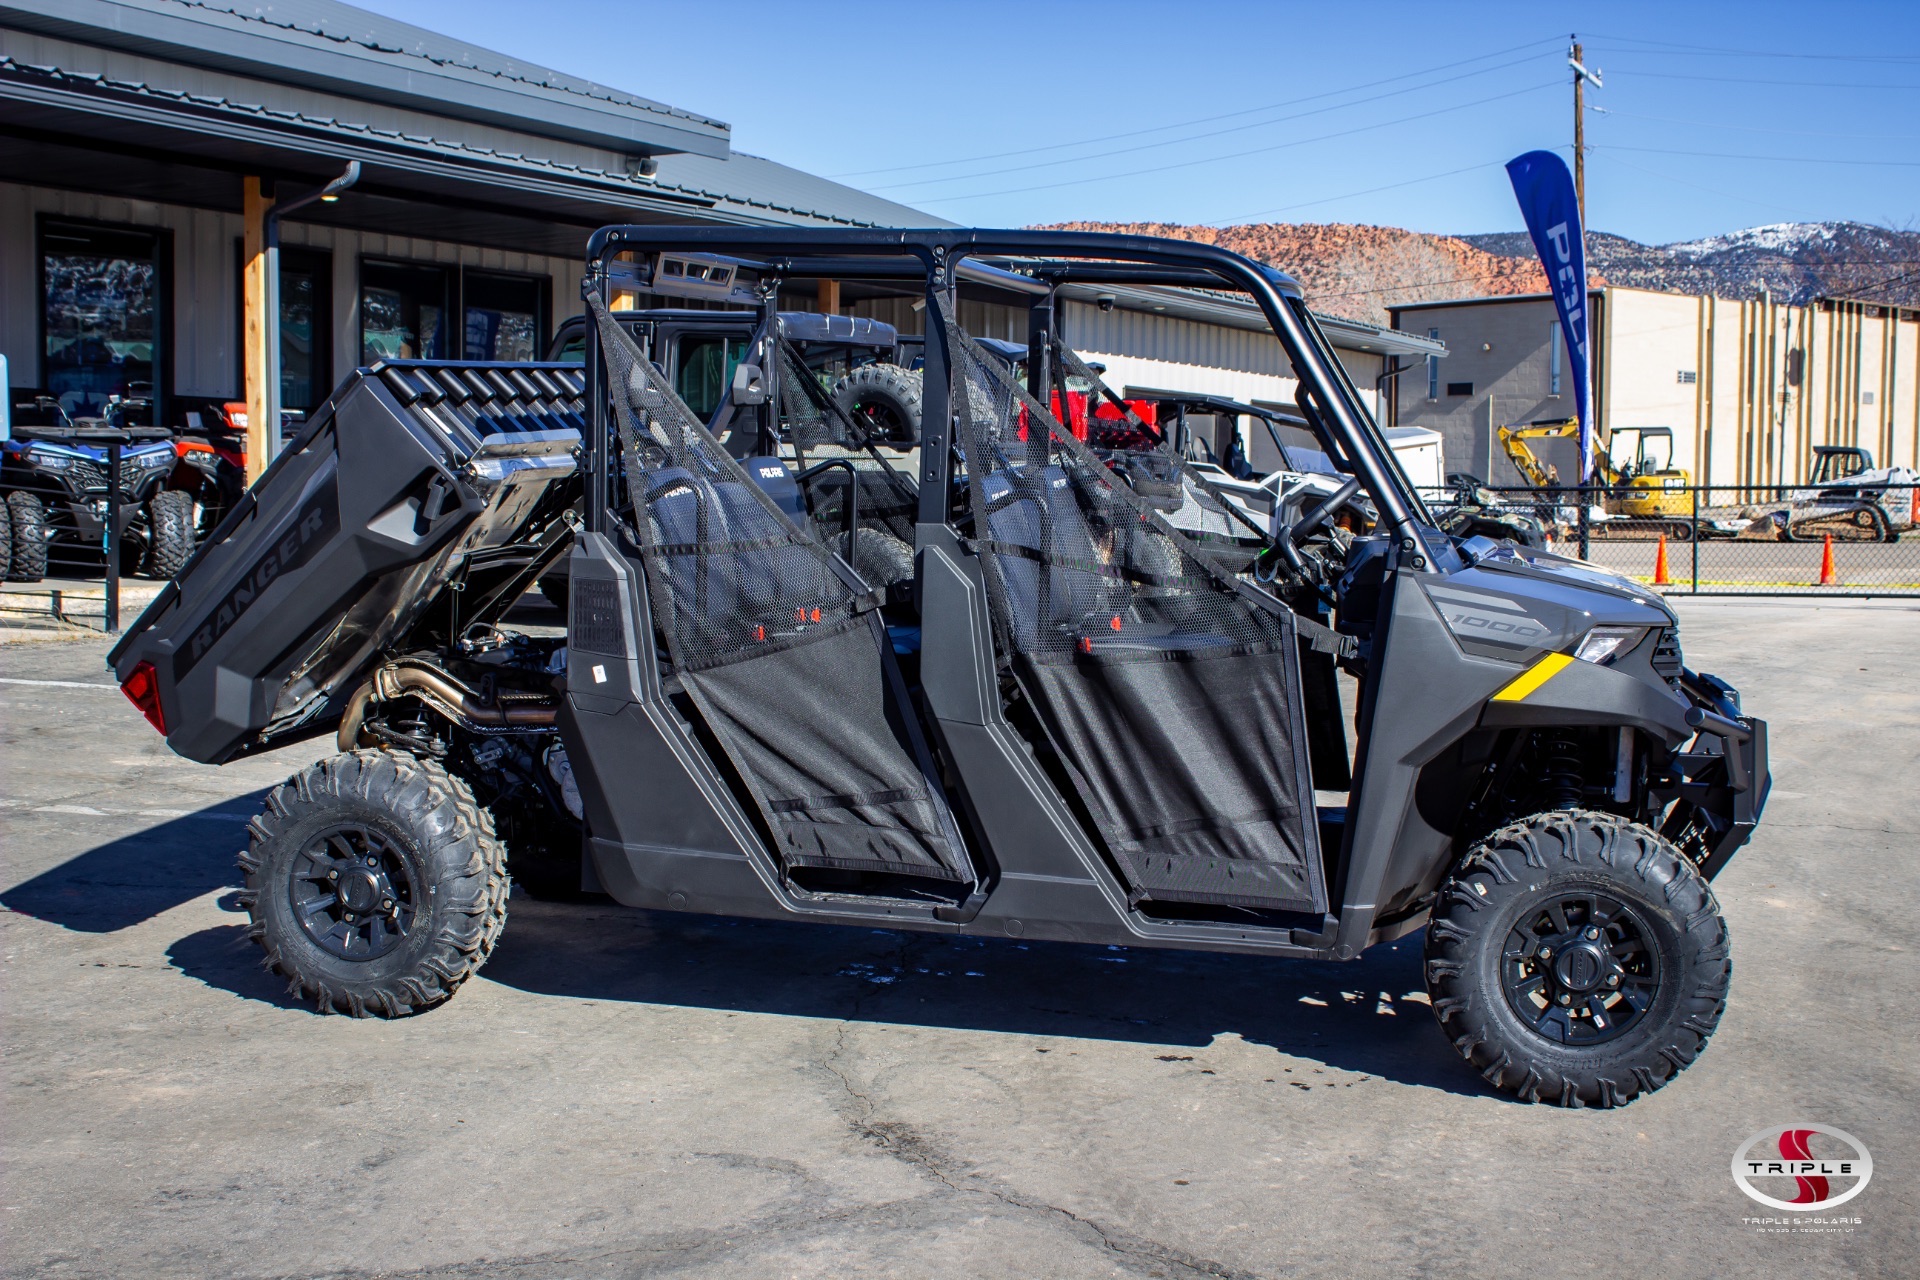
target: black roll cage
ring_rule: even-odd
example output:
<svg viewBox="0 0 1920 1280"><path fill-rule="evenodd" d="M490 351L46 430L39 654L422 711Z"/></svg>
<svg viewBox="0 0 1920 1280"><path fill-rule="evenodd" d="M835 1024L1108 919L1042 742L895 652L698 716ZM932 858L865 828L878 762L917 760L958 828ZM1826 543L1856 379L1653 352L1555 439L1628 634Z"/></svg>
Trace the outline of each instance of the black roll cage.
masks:
<svg viewBox="0 0 1920 1280"><path fill-rule="evenodd" d="M601 228L589 239L583 293L605 288L616 255L681 250L751 258L765 264L765 279L812 278L924 281L926 306L951 312L961 281L1031 296L1037 313L1052 313L1051 299L1061 285L1166 286L1246 293L1257 303L1312 404L1316 430L1330 456L1347 459L1375 502L1383 530L1392 533L1397 563L1420 571L1436 564L1431 520L1337 358L1303 303L1299 285L1285 274L1214 246L1193 242L1091 232L972 229L792 229L703 226L621 225ZM949 356L945 332L930 323L926 334L919 524L945 524L952 466ZM605 533L611 463L607 411L597 333L588 325L586 359L590 420L586 528ZM1032 331L1030 370L1043 369L1050 335L1037 322ZM777 310L777 285L769 288L763 307ZM906 270L903 258L917 262L918 270Z"/></svg>

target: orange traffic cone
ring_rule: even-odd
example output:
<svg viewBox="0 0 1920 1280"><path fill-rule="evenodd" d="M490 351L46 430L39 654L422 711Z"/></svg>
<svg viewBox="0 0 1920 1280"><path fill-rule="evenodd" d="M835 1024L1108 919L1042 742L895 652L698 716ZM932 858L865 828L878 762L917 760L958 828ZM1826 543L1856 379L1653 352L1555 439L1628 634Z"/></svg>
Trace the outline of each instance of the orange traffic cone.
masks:
<svg viewBox="0 0 1920 1280"><path fill-rule="evenodd" d="M1666 535L1660 534L1654 566L1652 585L1656 587L1671 586Z"/></svg>
<svg viewBox="0 0 1920 1280"><path fill-rule="evenodd" d="M1909 526L1920 528L1920 485L1915 485L1910 490L1910 509L1908 521Z"/></svg>
<svg viewBox="0 0 1920 1280"><path fill-rule="evenodd" d="M1831 586L1840 585L1834 558L1832 537L1829 532L1825 537L1821 567L1817 586Z"/></svg>

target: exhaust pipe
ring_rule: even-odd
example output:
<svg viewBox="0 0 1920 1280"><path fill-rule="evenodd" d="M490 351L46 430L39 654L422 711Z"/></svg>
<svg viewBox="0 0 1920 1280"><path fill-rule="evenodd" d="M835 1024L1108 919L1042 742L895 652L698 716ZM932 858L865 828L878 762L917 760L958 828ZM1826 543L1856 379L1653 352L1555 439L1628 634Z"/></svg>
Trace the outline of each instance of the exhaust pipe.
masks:
<svg viewBox="0 0 1920 1280"><path fill-rule="evenodd" d="M453 722L470 729L551 729L556 721L557 707L538 694L523 694L514 700L520 705L489 706L482 703L472 690L443 670L417 660L404 660L382 667L348 699L337 735L337 748L344 753L364 744L360 740L369 704L413 695ZM515 698L511 691L502 698Z"/></svg>

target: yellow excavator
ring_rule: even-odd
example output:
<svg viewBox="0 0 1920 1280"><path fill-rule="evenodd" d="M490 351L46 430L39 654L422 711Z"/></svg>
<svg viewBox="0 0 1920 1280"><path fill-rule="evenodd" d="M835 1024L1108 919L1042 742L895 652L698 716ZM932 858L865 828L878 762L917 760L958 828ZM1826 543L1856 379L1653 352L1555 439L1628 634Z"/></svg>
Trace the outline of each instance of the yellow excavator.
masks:
<svg viewBox="0 0 1920 1280"><path fill-rule="evenodd" d="M1610 434L1597 430L1594 458L1595 479L1605 490L1601 503L1605 515L1621 522L1620 531L1666 532L1677 537L1689 536L1692 506L1690 473L1673 464L1673 434L1670 427L1623 427ZM1498 438L1510 461L1533 488L1552 491L1573 487L1533 452L1529 440L1563 439L1578 442L1579 428L1577 418L1514 424L1498 428ZM1620 451L1621 446L1632 444L1630 453Z"/></svg>

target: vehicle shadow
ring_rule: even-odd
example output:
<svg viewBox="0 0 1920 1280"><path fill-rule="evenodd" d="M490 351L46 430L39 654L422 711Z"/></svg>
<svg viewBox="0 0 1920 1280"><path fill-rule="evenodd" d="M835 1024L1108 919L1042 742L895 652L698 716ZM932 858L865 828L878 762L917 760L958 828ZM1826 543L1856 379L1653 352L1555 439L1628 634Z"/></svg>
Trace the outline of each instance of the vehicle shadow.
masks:
<svg viewBox="0 0 1920 1280"><path fill-rule="evenodd" d="M1372 950L1349 964L1293 961L1270 957L948 936L901 931L639 911L608 905L562 905L514 899L501 945L482 974L488 980L540 995L1031 1035L1101 1039L1196 1049L1228 1035L1341 1069L1474 1096L1492 1093L1461 1063L1424 1002L1420 934Z"/></svg>
<svg viewBox="0 0 1920 1280"><path fill-rule="evenodd" d="M286 979L264 968L262 949L247 936L244 912L237 917L243 923L215 926L180 938L167 949L166 958L177 970L211 987L282 1008L312 1008L311 1004L291 997ZM229 894L220 901L223 909L242 912Z"/></svg>
<svg viewBox="0 0 1920 1280"><path fill-rule="evenodd" d="M246 821L260 811L267 790L262 789L94 847L0 894L0 906L79 932L110 933L136 925L213 890L241 883L235 856L245 845Z"/></svg>
<svg viewBox="0 0 1920 1280"><path fill-rule="evenodd" d="M1100 1039L1196 1049L1228 1035L1345 1070L1476 1096L1490 1093L1457 1060L1424 1003L1419 935L1378 947L1349 965L1265 957L927 934L906 931L644 911L600 902L553 904L517 896L511 901L509 927L482 977L536 995L1029 1035ZM259 811L264 789L97 846L0 894L0 906L77 931L104 934L131 927L214 890L241 883L234 856L245 840L244 819ZM261 969L260 954L238 917L174 941L167 957L182 973L217 989L280 1007L297 1007L282 979ZM219 900L223 911L239 911L231 893Z"/></svg>

